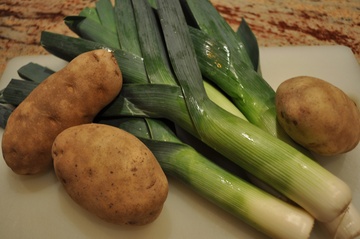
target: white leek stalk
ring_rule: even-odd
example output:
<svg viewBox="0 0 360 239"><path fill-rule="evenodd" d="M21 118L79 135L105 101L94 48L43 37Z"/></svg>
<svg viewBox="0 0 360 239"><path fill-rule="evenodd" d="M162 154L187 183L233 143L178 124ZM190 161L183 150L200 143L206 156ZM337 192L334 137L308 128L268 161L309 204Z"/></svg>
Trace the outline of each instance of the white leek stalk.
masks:
<svg viewBox="0 0 360 239"><path fill-rule="evenodd" d="M351 203L346 211L341 215L334 220L328 223L323 223L323 225L333 239L355 239L355 238L360 236L360 215L358 211L354 206L352 203Z"/></svg>

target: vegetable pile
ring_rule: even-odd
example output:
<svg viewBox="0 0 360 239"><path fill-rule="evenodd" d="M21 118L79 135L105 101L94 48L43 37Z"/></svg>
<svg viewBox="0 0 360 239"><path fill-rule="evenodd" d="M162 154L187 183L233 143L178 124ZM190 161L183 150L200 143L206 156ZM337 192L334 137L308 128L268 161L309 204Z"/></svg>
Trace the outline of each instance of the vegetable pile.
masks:
<svg viewBox="0 0 360 239"><path fill-rule="evenodd" d="M209 200L272 238L309 238L315 220L336 227L335 233L351 238L359 232L359 223L342 224L342 216L355 215L351 202L351 190L344 182L315 162L304 149L295 144L276 122L275 92L261 76L256 40L244 20L237 32L233 31L208 0L160 0L156 1L138 0L116 0L114 6L107 0L99 0L95 8L86 8L77 16L66 17L65 22L80 38L76 38L49 32L42 32L41 44L48 52L68 61L87 52L99 49L108 49L115 58L121 70L124 83L119 94L96 115L91 115L93 122L115 126L135 135L150 149L166 174L182 181ZM39 82L53 73L40 66L30 64L19 70L21 76L28 81L12 80L2 94L4 102L16 106L27 100L27 96L38 89ZM223 162L231 162L232 167L238 167L244 170L249 177L265 182L291 202L284 201L249 182L224 166ZM181 140L179 132L187 133L218 153L216 162L199 153L196 148ZM224 101L219 102L218 94L223 94ZM335 220L340 221L335 225L330 224ZM88 101L88 97L80 100Z"/></svg>

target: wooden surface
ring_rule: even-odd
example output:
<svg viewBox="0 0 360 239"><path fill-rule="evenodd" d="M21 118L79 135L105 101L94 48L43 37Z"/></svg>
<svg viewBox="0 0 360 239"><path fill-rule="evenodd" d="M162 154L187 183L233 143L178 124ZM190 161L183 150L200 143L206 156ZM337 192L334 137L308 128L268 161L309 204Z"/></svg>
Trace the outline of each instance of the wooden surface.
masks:
<svg viewBox="0 0 360 239"><path fill-rule="evenodd" d="M360 64L360 0L339 1L335 0L303 0L293 1L271 0L210 0L234 30L240 25L241 18L245 18L257 37L260 46L318 45L344 45L351 48ZM63 17L76 14L83 8L87 6L94 6L95 0L0 0L0 77L3 72L9 59L18 56L48 54L39 44L40 34L43 30L73 35L69 29L63 23Z"/></svg>

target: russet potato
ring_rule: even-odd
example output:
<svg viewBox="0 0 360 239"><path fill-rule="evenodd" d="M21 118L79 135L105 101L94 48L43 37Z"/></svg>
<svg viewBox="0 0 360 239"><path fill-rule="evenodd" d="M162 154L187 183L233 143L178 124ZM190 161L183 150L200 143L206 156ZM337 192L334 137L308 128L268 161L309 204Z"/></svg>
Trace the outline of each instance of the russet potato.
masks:
<svg viewBox="0 0 360 239"><path fill-rule="evenodd" d="M71 127L65 130L57 136L53 144L52 151L55 172L67 192L74 201L87 210L108 222L123 225L143 225L153 222L160 214L168 193L168 181L156 158L148 148L135 136L119 128L103 124L92 123Z"/></svg>
<svg viewBox="0 0 360 239"><path fill-rule="evenodd" d="M355 148L360 139L360 114L359 109L354 101L347 96L343 91L331 84L323 80L317 78L305 76L299 76L287 80L280 84L276 92L276 102L277 118L279 123L293 140L313 152L322 155L335 155L347 152Z"/></svg>
<svg viewBox="0 0 360 239"><path fill-rule="evenodd" d="M4 159L8 166L17 174L36 174L48 170L52 167L51 146L56 136L65 129L71 126L92 122L95 116L118 95L122 87L122 75L118 65L112 53L106 50L101 49L84 53L75 58L61 70L51 75L35 88L21 104L13 111L8 120L2 139L2 150Z"/></svg>

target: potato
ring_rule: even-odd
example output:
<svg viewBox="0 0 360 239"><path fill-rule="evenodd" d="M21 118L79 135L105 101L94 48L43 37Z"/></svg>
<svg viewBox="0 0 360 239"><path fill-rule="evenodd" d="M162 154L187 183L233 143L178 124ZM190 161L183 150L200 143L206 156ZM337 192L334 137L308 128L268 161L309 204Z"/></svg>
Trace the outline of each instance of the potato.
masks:
<svg viewBox="0 0 360 239"><path fill-rule="evenodd" d="M289 79L280 84L276 92L276 102L277 118L280 124L289 135L292 138L301 145L313 152L317 154L326 156L335 155L347 152L356 147L360 139L360 112L357 106L343 91L331 84L318 78L303 76L293 78Z"/></svg>
<svg viewBox="0 0 360 239"><path fill-rule="evenodd" d="M113 126L92 123L71 127L65 130L57 136L53 144L52 151L54 162L55 173L72 199L81 206L106 221L117 224L138 225L143 225L153 222L161 212L168 193L168 181L157 160L150 150L134 135Z"/></svg>
<svg viewBox="0 0 360 239"><path fill-rule="evenodd" d="M92 122L94 117L108 104L118 95L122 86L122 74L112 53L102 49L81 54L59 71L50 76L31 92L27 98L16 108L9 118L3 135L2 144L2 148L3 156L8 166L17 174L36 174L52 168L51 146L56 136L65 129L71 126Z"/></svg>

